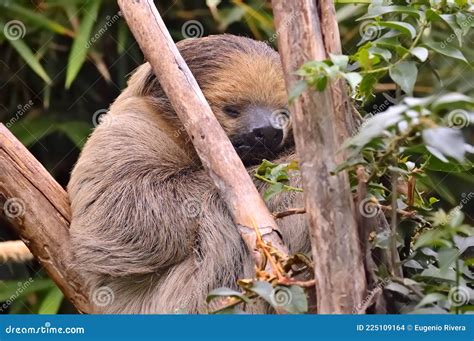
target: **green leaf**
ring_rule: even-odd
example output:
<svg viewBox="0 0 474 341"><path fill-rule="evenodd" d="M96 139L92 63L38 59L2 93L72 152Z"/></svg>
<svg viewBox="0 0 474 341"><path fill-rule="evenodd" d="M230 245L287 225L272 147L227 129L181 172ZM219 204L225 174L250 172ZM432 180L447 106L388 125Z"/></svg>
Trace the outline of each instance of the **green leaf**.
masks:
<svg viewBox="0 0 474 341"><path fill-rule="evenodd" d="M271 295L273 291L273 287L270 283L263 281L255 281L249 289L250 290L255 293L263 299L270 304L272 304L272 302Z"/></svg>
<svg viewBox="0 0 474 341"><path fill-rule="evenodd" d="M474 236L464 237L458 236L460 235L456 235L452 237L455 244L458 249L458 252L461 254L465 252L468 248L473 248L474 246Z"/></svg>
<svg viewBox="0 0 474 341"><path fill-rule="evenodd" d="M401 33L409 35L412 40L416 37L416 29L410 24L404 22L386 21L381 21L377 23L379 26L391 28L400 31Z"/></svg>
<svg viewBox="0 0 474 341"><path fill-rule="evenodd" d="M52 82L50 78L46 72L43 67L35 56L32 51L24 41L20 39L7 39L12 46L23 59L32 70L42 79L48 84L51 84ZM0 26L3 27L5 26L4 23L0 22ZM0 35L3 36L3 30L0 30Z"/></svg>
<svg viewBox="0 0 474 341"><path fill-rule="evenodd" d="M286 310L288 313L295 314L305 314L308 310L308 303L306 294L303 288L297 285L293 285L288 287L283 286L279 286L275 287L275 290L273 294L273 300L278 303L279 294L281 291L281 297L286 298L286 294L289 293L289 299L288 303L283 302L282 308Z"/></svg>
<svg viewBox="0 0 474 341"><path fill-rule="evenodd" d="M345 55L340 55L328 54L330 55L330 59L333 63L334 65L338 66L341 70L345 70L347 68L349 60L349 57Z"/></svg>
<svg viewBox="0 0 474 341"><path fill-rule="evenodd" d="M373 42L372 43L378 47L383 48L397 49L396 48L401 45L400 44L398 37L385 37L385 36Z"/></svg>
<svg viewBox="0 0 474 341"><path fill-rule="evenodd" d="M462 134L460 130L451 128L440 127L423 130L422 135L423 140L426 144L429 151L436 157L445 162L449 162L445 157L450 157L460 162L463 162L466 149L466 145Z"/></svg>
<svg viewBox="0 0 474 341"><path fill-rule="evenodd" d="M458 259L460 255L457 249L453 248L444 247L438 250L438 256L437 256L439 267L442 272L447 270L450 266L454 264L454 262Z"/></svg>
<svg viewBox="0 0 474 341"><path fill-rule="evenodd" d="M402 13L419 18L420 16L420 11L417 10L411 7L405 6L376 6L372 7L369 7L368 13L365 15L359 18L358 21L363 20L369 19L382 16L383 15L390 13Z"/></svg>
<svg viewBox="0 0 474 341"><path fill-rule="evenodd" d="M456 173L469 171L470 169L474 168L474 164L468 161L465 164L453 161L447 163L440 160L441 159L431 157L424 166L425 169L436 171L440 171L450 173Z"/></svg>
<svg viewBox="0 0 474 341"><path fill-rule="evenodd" d="M463 61L463 62L468 63L468 61L460 50L452 47L444 43L434 42L430 42L423 44L423 45L428 47L436 52L437 52L443 55Z"/></svg>
<svg viewBox="0 0 474 341"><path fill-rule="evenodd" d="M459 209L454 209L452 210L451 210L448 216L449 219L448 220L449 225L453 227L460 227L464 220L464 213Z"/></svg>
<svg viewBox="0 0 474 341"><path fill-rule="evenodd" d="M24 281L0 281L0 302L11 301L23 296L39 291L43 290L48 289L54 286L54 282L49 279L35 279L31 278Z"/></svg>
<svg viewBox="0 0 474 341"><path fill-rule="evenodd" d="M432 9L428 8L425 13L426 17L426 18L429 22L442 21L443 21L439 13Z"/></svg>
<svg viewBox="0 0 474 341"><path fill-rule="evenodd" d="M410 53L416 57L422 62L426 61L428 57L429 52L426 48L422 47L416 47L412 49L411 48Z"/></svg>
<svg viewBox="0 0 474 341"><path fill-rule="evenodd" d="M304 80L299 80L291 90L289 94L289 102L291 103L305 91L307 90L308 86L307 82Z"/></svg>
<svg viewBox="0 0 474 341"><path fill-rule="evenodd" d="M88 49L87 50L88 41L90 38L92 29L97 17L101 2L98 0L89 0L84 7L84 15L76 37L71 48L71 51L69 55L68 64L66 75L66 88L69 88L79 72L86 58Z"/></svg>
<svg viewBox="0 0 474 341"><path fill-rule="evenodd" d="M410 293L410 289L401 284L393 282L390 282L385 288L385 289L402 294L404 296L408 296Z"/></svg>
<svg viewBox="0 0 474 341"><path fill-rule="evenodd" d="M438 293L431 293L423 297L423 299L416 305L415 309L417 309L427 305L430 304L444 300L446 300L446 296L442 294Z"/></svg>
<svg viewBox="0 0 474 341"><path fill-rule="evenodd" d="M221 10L219 12L220 19L219 24L219 28L218 26L219 31L226 31L229 26L234 23L237 22L241 21L243 17L246 13L245 9L240 7L233 7L229 8L224 8ZM269 41L272 42L276 39L272 36Z"/></svg>
<svg viewBox="0 0 474 341"><path fill-rule="evenodd" d="M382 48L375 46L371 46L368 51L372 54L381 56L385 61L389 62L392 57L392 52L391 54L390 50Z"/></svg>
<svg viewBox="0 0 474 341"><path fill-rule="evenodd" d="M289 313L296 314L306 313L308 309L308 306L306 294L303 288L295 285L289 286L279 286L273 287L269 282L257 281L249 290L254 292L267 302L274 308L282 308Z"/></svg>
<svg viewBox="0 0 474 341"><path fill-rule="evenodd" d="M59 288L55 286L48 293L43 300L39 309L38 314L57 314L63 300L64 296L60 289Z"/></svg>
<svg viewBox="0 0 474 341"><path fill-rule="evenodd" d="M456 18L457 24L458 24L462 31L462 35L466 35L469 31L472 25L472 22L470 26L469 23L471 14L467 15L465 13L459 12L457 13L456 14Z"/></svg>
<svg viewBox="0 0 474 341"><path fill-rule="evenodd" d="M55 131L55 121L49 117L40 116L31 119L28 117L17 122L13 124L10 128L11 132L27 147L31 146L39 140L51 134Z"/></svg>
<svg viewBox="0 0 474 341"><path fill-rule="evenodd" d="M453 109L470 105L474 104L474 98L464 95L460 93L448 93L438 97L434 102L433 100L432 109L436 111L443 109Z"/></svg>
<svg viewBox="0 0 474 341"><path fill-rule="evenodd" d="M363 78L359 73L353 72L349 72L351 73L343 73L343 77L346 79L353 91L355 91L358 85L359 85Z"/></svg>
<svg viewBox="0 0 474 341"><path fill-rule="evenodd" d="M76 148L82 149L88 137L91 132L91 126L85 122L75 121L71 121L64 124L60 124L57 126L58 130L62 132L67 135L70 140L78 147Z"/></svg>
<svg viewBox="0 0 474 341"><path fill-rule="evenodd" d="M271 184L264 193L263 197L266 202L276 195L280 193L284 190L284 184L282 183L274 183L276 184Z"/></svg>
<svg viewBox="0 0 474 341"><path fill-rule="evenodd" d="M218 288L211 291L208 295L206 299L208 303L213 299L217 297L234 297L239 298L245 302L250 303L250 299L240 292L233 290L229 288L221 287L223 288Z"/></svg>
<svg viewBox="0 0 474 341"><path fill-rule="evenodd" d="M437 228L432 230L428 230L424 232L419 236L414 245L414 249L418 249L424 247L431 246L429 247L442 246L451 246L446 240L450 233L443 229Z"/></svg>
<svg viewBox="0 0 474 341"><path fill-rule="evenodd" d="M403 61L390 68L389 72L390 76L394 82L398 84L403 91L411 96L415 84L417 79L418 70L415 62L409 61Z"/></svg>
<svg viewBox="0 0 474 341"><path fill-rule="evenodd" d="M456 16L451 14L442 14L444 15L440 15L440 16L444 22L448 25L456 36L458 40L459 46L462 46L462 31L456 20Z"/></svg>
<svg viewBox="0 0 474 341"><path fill-rule="evenodd" d="M321 92L324 91L327 85L328 79L329 78L325 76L321 76L317 81L315 85L316 89Z"/></svg>
<svg viewBox="0 0 474 341"><path fill-rule="evenodd" d="M437 177L436 172L428 171L428 176L422 177L418 177L418 181L439 194L442 198L452 205L456 205L458 201L455 197L451 191L450 187L443 183L441 178Z"/></svg>
<svg viewBox="0 0 474 341"><path fill-rule="evenodd" d="M415 277L434 279L443 282L447 281L452 283L456 282L456 273L453 269L449 269L446 271L442 271L434 266L430 264L427 269L424 270L420 275Z"/></svg>
<svg viewBox="0 0 474 341"><path fill-rule="evenodd" d="M361 148L365 146L375 138L383 134L383 133L387 128L396 124L402 118L402 114L406 111L408 107L403 105L395 105L390 107L384 112L376 115L372 117L365 122L357 135L346 141L342 146L346 148L350 146Z"/></svg>
<svg viewBox="0 0 474 341"><path fill-rule="evenodd" d="M0 6L4 8L5 10L14 14L15 16L26 20L30 23L37 26L46 28L47 29L54 33L56 33L73 37L74 33L72 31L59 23L51 20L44 15L40 13L31 10L25 7L18 5L14 3L0 3Z"/></svg>

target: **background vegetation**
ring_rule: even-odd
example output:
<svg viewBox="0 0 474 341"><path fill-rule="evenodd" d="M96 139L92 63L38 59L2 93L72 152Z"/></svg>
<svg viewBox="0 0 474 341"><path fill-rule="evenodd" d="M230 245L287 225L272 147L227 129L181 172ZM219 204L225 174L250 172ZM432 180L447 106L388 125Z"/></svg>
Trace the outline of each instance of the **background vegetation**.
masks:
<svg viewBox="0 0 474 341"><path fill-rule="evenodd" d="M351 59L335 58L325 63L309 63L301 71L304 81L293 95L309 86L323 89L328 79L344 77L353 85L355 102L363 116L370 117L384 114L381 119L363 125L358 135L347 144L351 156L341 168L353 171L363 164L370 178L370 201L378 209L394 200L398 209L415 213L399 220L397 248L400 252L409 281L395 282L379 269L382 286L393 293L396 312L462 312L474 309L469 299L461 305L453 305L448 296L453 288L464 287L472 294L473 239L472 232L474 197L472 167L465 159L472 151L467 143L474 141L472 132L474 84L472 65L474 53L472 5L467 1L373 1L368 9L367 1L341 1L337 6L344 54ZM67 184L69 174L87 137L109 105L125 86L128 74L144 60L113 0L44 0L0 1L0 120L16 135L63 186ZM277 38L273 25L270 1L216 1L159 1L157 5L175 40L225 32L253 37L275 46ZM2 313L53 313L74 311L36 263L0 265L0 302L8 303ZM401 180L416 182L416 196L409 199L405 193L394 197L390 181L395 172ZM373 235L374 248L390 248L390 236ZM0 239L18 239L8 228L6 221L0 221ZM438 95L422 103L410 101L411 96L424 97ZM386 11L379 9L390 5L403 7ZM463 121L453 121L453 109ZM441 104L438 96L450 93ZM444 127L452 130L435 130Z"/></svg>

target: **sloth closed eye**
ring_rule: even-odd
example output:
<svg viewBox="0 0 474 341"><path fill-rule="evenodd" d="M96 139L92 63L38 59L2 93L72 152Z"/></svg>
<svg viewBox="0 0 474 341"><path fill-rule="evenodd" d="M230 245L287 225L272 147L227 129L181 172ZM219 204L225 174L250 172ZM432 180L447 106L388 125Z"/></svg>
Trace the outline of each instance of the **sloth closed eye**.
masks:
<svg viewBox="0 0 474 341"><path fill-rule="evenodd" d="M240 116L240 111L238 107L234 106L225 106L223 109L223 110L227 115L231 117L236 118Z"/></svg>

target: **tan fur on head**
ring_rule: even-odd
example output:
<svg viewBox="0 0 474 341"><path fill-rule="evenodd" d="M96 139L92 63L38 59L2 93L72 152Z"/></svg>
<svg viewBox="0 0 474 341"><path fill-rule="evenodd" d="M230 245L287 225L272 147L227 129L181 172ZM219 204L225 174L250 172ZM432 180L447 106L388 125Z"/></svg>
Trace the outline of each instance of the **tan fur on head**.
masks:
<svg viewBox="0 0 474 341"><path fill-rule="evenodd" d="M196 161L185 141L186 135L148 64L143 64L132 76L127 87L110 108L110 112L89 138L71 175L68 191L71 200L72 218L70 231L76 266L88 280L91 299L101 308L100 312L115 313L191 313L206 312L205 298L209 291L222 286L236 288L236 279L253 276L254 266L228 211L208 175ZM286 104L286 97L278 54L266 45L247 38L222 35L185 41L178 44L180 51L200 84L218 119L230 136L238 134L246 117L230 118L222 111L222 106L235 102L245 102L278 109ZM284 239L292 252L309 252L309 242L304 217L299 215L285 218L279 221ZM301 194L285 193L271 200L269 207L273 212L302 206ZM113 292L111 302L97 302L101 291ZM262 313L268 311L264 304L246 307L247 311ZM283 155L275 162L283 162L292 157ZM292 185L299 185L297 178Z"/></svg>
<svg viewBox="0 0 474 341"><path fill-rule="evenodd" d="M177 44L179 50L196 79L218 120L229 135L238 134L239 124L238 120L231 120L222 110L224 105L233 105L246 104L265 105L274 110L285 108L287 104L287 97L279 55L267 44L247 38L228 35L219 35L196 39L183 40ZM165 117L171 126L168 130L172 131L181 130L182 126L148 63L146 63L139 67L129 80L127 88L118 99L135 96L152 98L156 110L161 116ZM196 51L200 52L196 56Z"/></svg>

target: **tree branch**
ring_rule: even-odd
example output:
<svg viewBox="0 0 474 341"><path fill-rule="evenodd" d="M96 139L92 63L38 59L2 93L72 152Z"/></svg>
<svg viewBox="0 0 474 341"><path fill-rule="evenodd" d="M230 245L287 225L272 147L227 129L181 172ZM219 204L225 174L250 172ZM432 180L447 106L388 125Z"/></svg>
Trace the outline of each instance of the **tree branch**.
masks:
<svg viewBox="0 0 474 341"><path fill-rule="evenodd" d="M20 240L13 241L6 241L0 242L0 264L5 263L22 263L27 262L33 260L33 256L25 244L25 243Z"/></svg>
<svg viewBox="0 0 474 341"><path fill-rule="evenodd" d="M22 240L39 261L50 277L58 286L64 294L79 311L84 313L93 312L94 306L87 294L86 286L80 275L70 266L71 260L69 237L70 209L67 194L63 189L34 157L9 131L4 125L0 124L0 215L4 216L20 236Z"/></svg>

